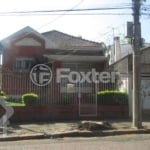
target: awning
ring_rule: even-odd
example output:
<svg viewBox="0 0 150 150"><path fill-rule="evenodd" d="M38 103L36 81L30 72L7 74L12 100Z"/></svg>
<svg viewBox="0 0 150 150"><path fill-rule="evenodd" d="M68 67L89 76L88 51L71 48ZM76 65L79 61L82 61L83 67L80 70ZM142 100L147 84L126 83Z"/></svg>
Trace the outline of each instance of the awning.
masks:
<svg viewBox="0 0 150 150"><path fill-rule="evenodd" d="M102 62L107 60L107 57L103 56L87 56L73 55L43 55L49 58L49 60L53 61L57 61L70 62Z"/></svg>

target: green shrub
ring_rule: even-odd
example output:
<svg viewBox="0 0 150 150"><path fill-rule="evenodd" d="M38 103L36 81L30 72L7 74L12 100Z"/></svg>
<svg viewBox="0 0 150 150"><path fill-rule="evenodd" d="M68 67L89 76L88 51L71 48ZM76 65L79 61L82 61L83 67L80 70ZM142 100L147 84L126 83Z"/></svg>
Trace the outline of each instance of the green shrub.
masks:
<svg viewBox="0 0 150 150"><path fill-rule="evenodd" d="M2 96L6 95L4 91L0 90L0 96Z"/></svg>
<svg viewBox="0 0 150 150"><path fill-rule="evenodd" d="M7 100L7 96L0 96L3 100Z"/></svg>
<svg viewBox="0 0 150 150"><path fill-rule="evenodd" d="M0 91L0 96L3 100L7 100L7 97L5 92L1 90Z"/></svg>
<svg viewBox="0 0 150 150"><path fill-rule="evenodd" d="M37 94L33 93L25 93L27 94L23 94L22 97L22 101L23 101L25 105L36 105L39 98Z"/></svg>
<svg viewBox="0 0 150 150"><path fill-rule="evenodd" d="M125 92L115 91L99 91L101 92L97 92L97 101L98 105L128 105L128 96Z"/></svg>

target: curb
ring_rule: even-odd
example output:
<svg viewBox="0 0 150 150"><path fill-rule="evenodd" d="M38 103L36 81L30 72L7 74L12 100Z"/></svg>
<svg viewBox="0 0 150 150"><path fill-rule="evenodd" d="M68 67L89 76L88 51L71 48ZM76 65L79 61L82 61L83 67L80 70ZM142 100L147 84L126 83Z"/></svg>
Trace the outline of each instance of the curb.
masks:
<svg viewBox="0 0 150 150"><path fill-rule="evenodd" d="M68 137L93 137L110 136L120 135L133 134L150 134L150 129L141 129L137 130L117 130L101 131L75 131L65 132L53 134L39 134L29 135L13 136L8 136L0 137L0 142L5 141L15 141L24 140L41 139L52 139Z"/></svg>

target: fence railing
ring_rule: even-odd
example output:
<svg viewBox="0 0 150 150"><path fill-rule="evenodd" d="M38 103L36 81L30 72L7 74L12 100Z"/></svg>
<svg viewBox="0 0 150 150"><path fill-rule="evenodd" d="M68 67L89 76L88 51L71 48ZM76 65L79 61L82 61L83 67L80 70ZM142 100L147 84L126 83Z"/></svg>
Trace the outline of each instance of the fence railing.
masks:
<svg viewBox="0 0 150 150"><path fill-rule="evenodd" d="M29 72L12 72L8 71L10 72L2 72L1 86L3 91L6 93L10 101L18 101L20 100L22 95L26 93L34 93L38 94L40 98L39 103L40 104L44 105L53 104L79 104L79 99L83 101L87 101L92 102L94 98L95 100L96 98L98 90L99 91L110 90L114 90L118 89L118 85L117 81L114 83L89 83L87 84L86 82L81 84L80 83L74 84L69 83L67 80L59 83L56 82L56 76L54 76L49 84L45 86L39 86L34 84L30 78L30 76Z"/></svg>

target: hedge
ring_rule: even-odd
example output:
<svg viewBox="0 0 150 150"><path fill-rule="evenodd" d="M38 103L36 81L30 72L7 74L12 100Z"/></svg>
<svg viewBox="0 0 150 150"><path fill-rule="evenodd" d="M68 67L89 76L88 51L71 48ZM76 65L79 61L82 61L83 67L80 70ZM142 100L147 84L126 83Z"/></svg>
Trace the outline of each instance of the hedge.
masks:
<svg viewBox="0 0 150 150"><path fill-rule="evenodd" d="M0 91L0 96L3 100L7 100L7 97L5 92L1 90Z"/></svg>
<svg viewBox="0 0 150 150"><path fill-rule="evenodd" d="M33 93L27 93L22 95L22 100L25 105L36 105L39 98L39 96L37 94Z"/></svg>
<svg viewBox="0 0 150 150"><path fill-rule="evenodd" d="M97 92L97 104L100 105L128 105L128 97L127 93L118 91L101 91Z"/></svg>

